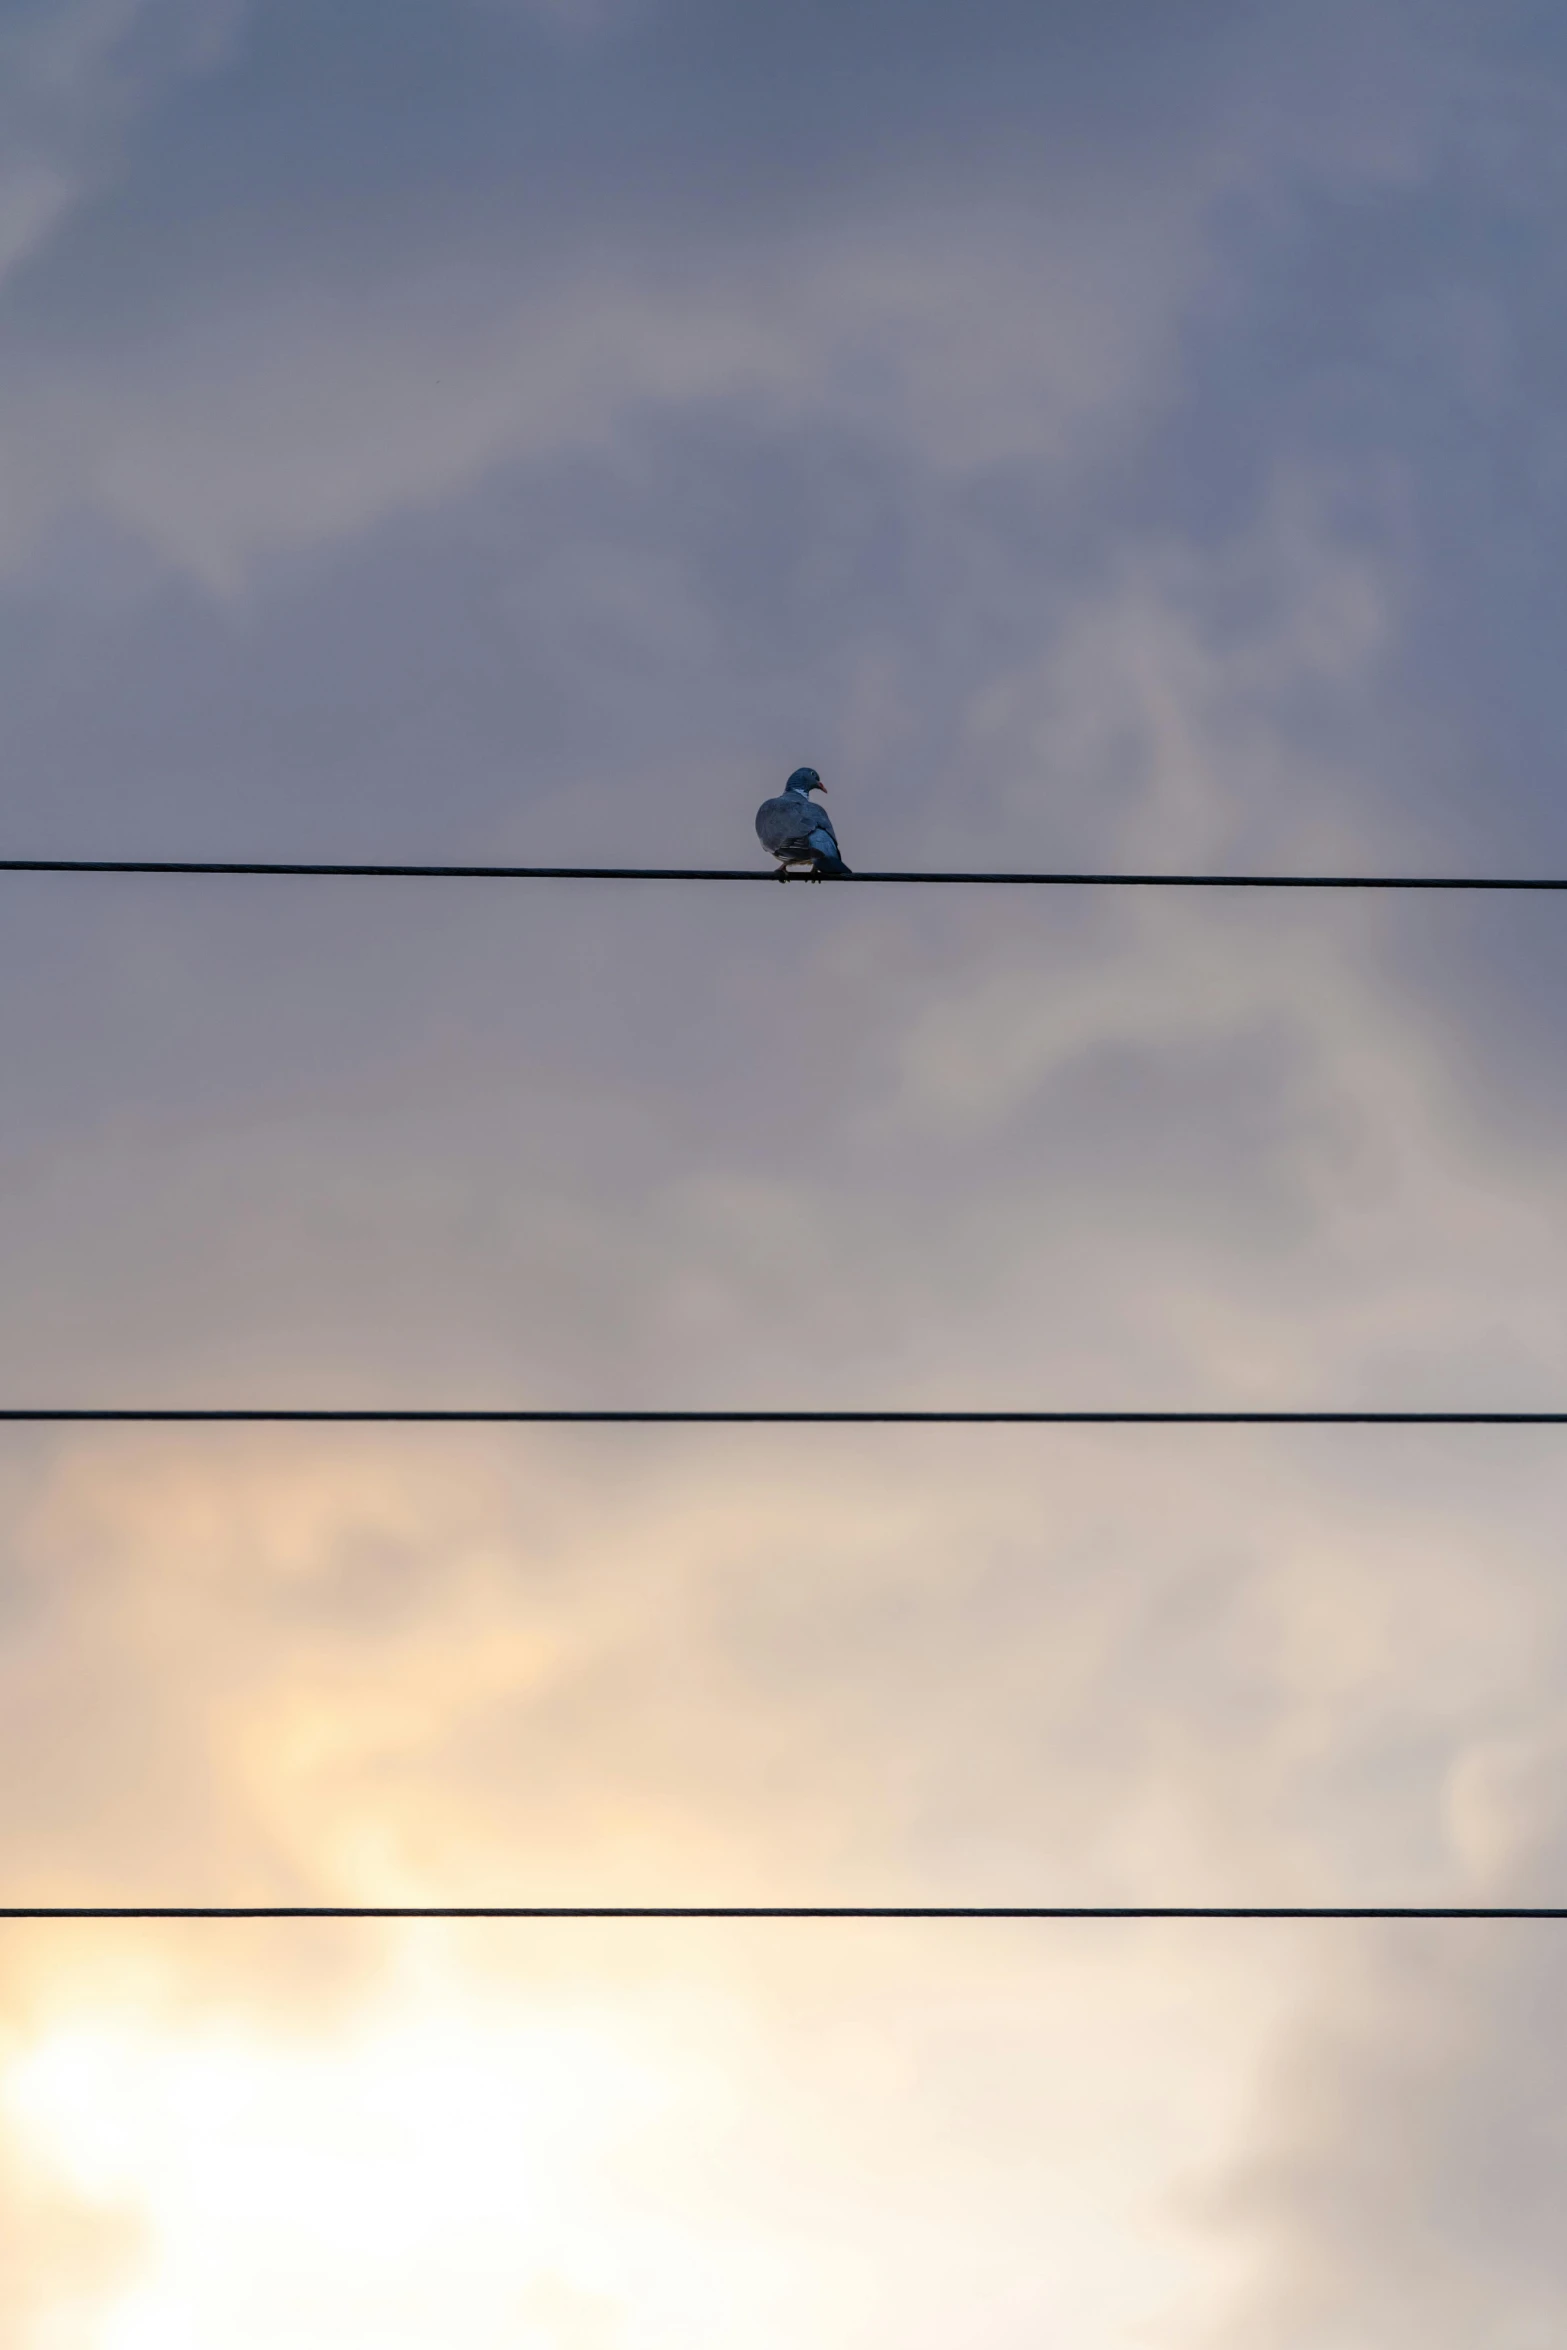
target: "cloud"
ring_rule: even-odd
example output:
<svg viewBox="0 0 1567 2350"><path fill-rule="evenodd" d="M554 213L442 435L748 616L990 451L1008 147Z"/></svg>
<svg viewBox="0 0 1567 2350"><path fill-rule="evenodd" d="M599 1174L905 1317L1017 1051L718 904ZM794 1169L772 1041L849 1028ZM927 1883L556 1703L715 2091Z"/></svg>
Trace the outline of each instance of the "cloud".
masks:
<svg viewBox="0 0 1567 2350"><path fill-rule="evenodd" d="M1387 1932L1354 1969L1337 1971L1332 1996L1295 2038L1287 2063L1265 2075L1268 2095L1245 2171L1214 2216L1252 2234L1258 2280L1212 2339L1296 2350L1323 2342L1461 2345L1481 2331L1513 2350L1536 2350L1560 2333L1567 2293L1549 2183L1560 2160L1561 2053L1552 2013L1556 1967L1549 1926Z"/></svg>
<svg viewBox="0 0 1567 2350"><path fill-rule="evenodd" d="M800 12L763 25L687 183L691 15L649 16L594 50L507 27L549 97L576 71L622 146L621 69L668 106L652 166L585 196L570 175L500 178L460 29L396 112L430 18L389 10L384 39L278 11L196 100L166 180L125 107L202 63L216 18L84 15L52 72L138 191L128 299L91 299L92 208L16 277L5 658L11 836L41 849L620 852L742 858L754 786L801 754L830 769L852 856L868 864L1424 864L1479 823L1488 860L1540 838L1453 697L1528 702L1537 598L1491 595L1492 508L1537 535L1552 418L1471 357L1446 223L1545 203L1534 134L1485 159L1464 13L1375 9L1345 51L1309 15L1162 80L1124 26L1058 66L946 16L874 115L885 16L846 26L788 205L756 126L798 107ZM24 1400L1527 1402L1559 1385L1560 1130L1549 1014L1562 973L1549 908L917 892L253 892L93 885L8 898L1 993L6 1391ZM0 1872L12 1898L1463 1899L1548 1889L1560 1856L1560 1460L1532 1436L617 1432L567 1437L12 1434L0 1500ZM465 2339L573 2350L877 2340L1323 2350L1559 2333L1549 1943L1331 1931L935 1929L7 1930L5 2197L33 2248L5 2280L18 2347L447 2341L456 2246ZM1475 231L1508 326L1535 321L1549 273ZM451 186L394 209L439 114ZM950 136L919 218L898 193L933 125ZM519 150L525 84L495 68Z"/></svg>
<svg viewBox="0 0 1567 2350"><path fill-rule="evenodd" d="M227 56L243 18L243 0L43 0L12 0L0 20L0 128L7 160L0 174L0 280L37 253L74 207L102 183L129 124L170 89L211 69Z"/></svg>
<svg viewBox="0 0 1567 2350"><path fill-rule="evenodd" d="M1092 257L1046 246L982 215L964 236L839 235L828 248L721 262L693 286L597 271L561 290L494 284L455 321L439 279L396 283L347 307L336 293L290 292L215 308L90 373L24 365L9 385L12 453L4 490L12 565L24 561L50 526L73 513L101 513L213 587L236 586L257 559L284 549L321 545L468 490L489 470L603 448L649 412L743 409L751 424L796 431L822 416L896 430L923 462L962 470L1027 453L1045 459L1108 433L1142 402L1200 254L1178 251L1174 223L1156 243L1142 222L1095 240ZM1129 266L1150 291L1145 309L1125 300Z"/></svg>
<svg viewBox="0 0 1567 2350"><path fill-rule="evenodd" d="M1215 84L1182 138L1118 139L1114 161L1086 154L1078 137L989 153L980 129L929 157L913 192L897 145L861 154L835 117L811 129L830 148L801 181L854 167L849 204L782 215L717 190L699 226L671 206L665 177L639 184L637 158L606 154L587 195L518 181L519 234L498 239L494 211L454 190L443 215L374 241L334 197L319 222L279 224L215 270L199 253L186 282L162 272L144 304L73 320L95 287L63 270L53 319L0 377L9 459L0 481L0 556L14 569L71 516L104 516L214 589L232 591L269 552L327 544L463 493L497 470L621 444L652 414L744 415L753 428L864 430L941 474L1115 463L1181 388L1183 333L1235 284L1233 221L1286 172L1301 201L1419 183L1473 86L1441 44L1382 126L1401 160L1343 127L1359 106L1352 74L1326 74L1319 135L1278 114L1279 56L1234 49L1220 9L1203 30ZM238 17L209 7L126 8L81 9L74 41L34 30L33 82L66 87L94 134L163 87L231 55ZM1397 11L1378 14L1367 70L1380 93L1390 87L1384 45L1406 60ZM938 79L934 57L898 101L912 136ZM481 118L477 57L447 100ZM276 61L296 111L311 56ZM526 227L537 205L563 204L547 241ZM719 171L730 142L708 133L702 168ZM41 204L22 175L18 236ZM562 83L556 101L576 115L581 93ZM791 51L778 65L787 81L804 70Z"/></svg>

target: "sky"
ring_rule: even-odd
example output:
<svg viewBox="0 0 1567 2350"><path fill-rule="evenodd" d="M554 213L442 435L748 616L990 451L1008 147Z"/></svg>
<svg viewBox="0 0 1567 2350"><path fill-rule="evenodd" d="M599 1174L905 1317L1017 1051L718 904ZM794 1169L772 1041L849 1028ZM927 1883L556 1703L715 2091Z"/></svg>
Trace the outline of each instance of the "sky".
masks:
<svg viewBox="0 0 1567 2350"><path fill-rule="evenodd" d="M1567 27L1535 0L795 0L0 0L0 778L7 855L746 865L757 800L814 764L851 865L1567 874L1560 646L1567 615ZM1554 899L458 885L0 876L0 1401L19 1404L1553 1408L1567 1387L1567 933ZM1548 1431L12 1429L0 1439L0 1885L5 1903L1520 1903L1567 1899L1567 1455ZM577 1924L0 1927L0 2350L1354 2350L1557 2350L1567 2326L1562 1944L1549 1925Z"/></svg>

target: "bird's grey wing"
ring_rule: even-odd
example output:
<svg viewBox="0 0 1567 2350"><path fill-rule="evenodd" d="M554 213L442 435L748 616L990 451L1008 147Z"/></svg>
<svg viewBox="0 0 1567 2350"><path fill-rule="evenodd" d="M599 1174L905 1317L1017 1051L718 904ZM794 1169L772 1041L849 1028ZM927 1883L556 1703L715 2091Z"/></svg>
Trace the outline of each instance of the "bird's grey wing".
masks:
<svg viewBox="0 0 1567 2350"><path fill-rule="evenodd" d="M780 795L764 802L756 815L756 831L761 844L776 857L805 854L809 832L815 829L817 813L807 802L802 805L798 795Z"/></svg>
<svg viewBox="0 0 1567 2350"><path fill-rule="evenodd" d="M812 846L819 846L820 835L825 835L826 843L835 854L838 848L837 838L832 820L825 808L812 806L809 812L811 821L807 836Z"/></svg>

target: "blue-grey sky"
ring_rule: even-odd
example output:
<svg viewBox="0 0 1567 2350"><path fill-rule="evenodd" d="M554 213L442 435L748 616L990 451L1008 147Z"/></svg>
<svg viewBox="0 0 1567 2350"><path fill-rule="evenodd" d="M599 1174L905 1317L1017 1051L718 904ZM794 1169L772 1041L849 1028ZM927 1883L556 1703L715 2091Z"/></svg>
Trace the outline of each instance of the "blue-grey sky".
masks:
<svg viewBox="0 0 1567 2350"><path fill-rule="evenodd" d="M8 854L746 863L755 803L802 760L819 767L851 863L1562 872L1567 40L1553 10L1506 1L744 7L692 0L0 0L0 758ZM1563 1393L1564 921L1553 903L14 879L0 930L0 1389L9 1402L1546 1404ZM1561 1446L1534 1435L943 1434L25 1435L0 1450L0 1875L9 1899L1558 1900L1563 1895ZM1562 2338L1560 1946L1549 1929L908 1930L855 1932L17 1931L0 1949L0 2317L8 2350L938 2350L1544 2350Z"/></svg>

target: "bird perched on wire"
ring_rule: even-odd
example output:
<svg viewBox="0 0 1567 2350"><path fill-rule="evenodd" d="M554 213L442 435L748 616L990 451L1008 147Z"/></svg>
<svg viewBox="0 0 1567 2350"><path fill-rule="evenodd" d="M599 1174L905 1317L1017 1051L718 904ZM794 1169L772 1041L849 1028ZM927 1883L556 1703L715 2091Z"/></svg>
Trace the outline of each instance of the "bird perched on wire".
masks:
<svg viewBox="0 0 1567 2350"><path fill-rule="evenodd" d="M849 877L851 869L842 861L831 818L812 803L810 794L824 789L817 771L803 766L790 775L782 794L766 799L756 814L756 832L761 843L779 862L778 880L788 881L791 866L807 866L810 880Z"/></svg>

